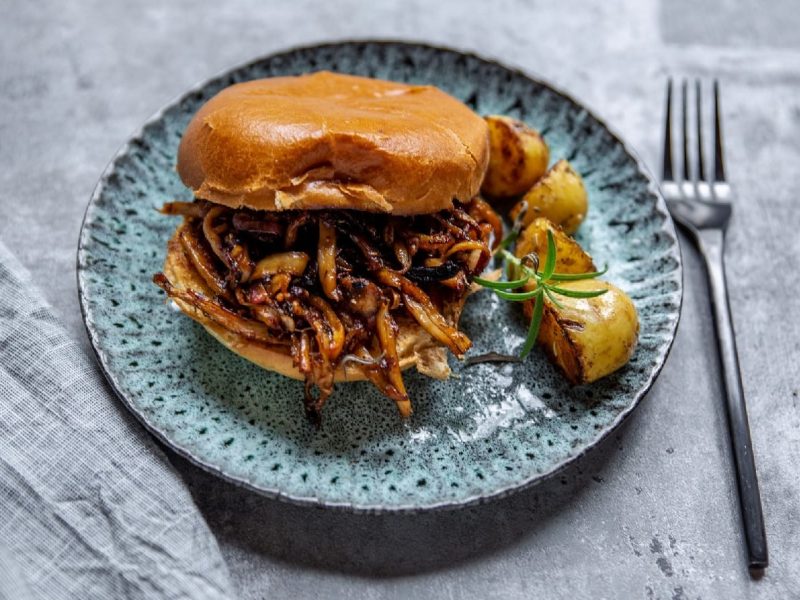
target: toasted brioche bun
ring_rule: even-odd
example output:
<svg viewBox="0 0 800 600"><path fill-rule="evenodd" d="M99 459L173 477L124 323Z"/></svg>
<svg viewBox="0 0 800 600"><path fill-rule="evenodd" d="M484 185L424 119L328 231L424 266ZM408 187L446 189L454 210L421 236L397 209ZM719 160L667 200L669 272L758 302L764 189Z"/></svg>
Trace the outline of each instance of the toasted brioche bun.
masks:
<svg viewBox="0 0 800 600"><path fill-rule="evenodd" d="M431 213L452 207L454 198L466 202L479 192L489 160L488 128L484 120L459 101L436 88L323 72L307 75L262 79L230 86L209 100L192 119L180 143L177 168L181 178L197 197L234 208L245 207L258 210L317 209L348 209L404 215Z"/></svg>
<svg viewBox="0 0 800 600"><path fill-rule="evenodd" d="M294 365L287 346L269 345L258 343L232 332L209 319L200 311L178 299L173 299L181 311L204 326L208 332L229 349L263 368L300 380L305 379ZM409 319L398 322L399 329L397 343L397 349L401 369L407 369L413 366L426 375L439 379L446 379L450 373L445 349L414 321ZM163 272L177 289L192 289L213 298L213 293L194 268L184 251L178 236L183 225L182 223L170 240ZM367 379L357 362L353 362L343 367L339 367L335 374L335 381L353 381ZM452 318L458 319L463 302L448 311Z"/></svg>

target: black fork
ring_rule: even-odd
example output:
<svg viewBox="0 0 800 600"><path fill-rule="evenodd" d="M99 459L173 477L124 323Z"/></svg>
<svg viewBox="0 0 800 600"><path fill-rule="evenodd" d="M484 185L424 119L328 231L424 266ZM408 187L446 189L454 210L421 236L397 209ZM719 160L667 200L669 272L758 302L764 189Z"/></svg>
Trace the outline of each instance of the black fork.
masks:
<svg viewBox="0 0 800 600"><path fill-rule="evenodd" d="M720 357L725 385L727 414L737 478L738 490L748 558L748 566L757 577L768 564L768 553L761 501L730 309L725 278L724 259L724 243L725 233L732 211L732 189L725 177L718 81L713 82L714 128L714 171L707 174L703 157L703 135L701 91L701 81L695 80L696 145L694 170L691 169L688 129L688 85L685 79L681 86L681 132L682 163L679 169L674 168L672 157L672 81L668 80L667 91L662 181L661 189L673 218L686 229L695 242L706 263Z"/></svg>

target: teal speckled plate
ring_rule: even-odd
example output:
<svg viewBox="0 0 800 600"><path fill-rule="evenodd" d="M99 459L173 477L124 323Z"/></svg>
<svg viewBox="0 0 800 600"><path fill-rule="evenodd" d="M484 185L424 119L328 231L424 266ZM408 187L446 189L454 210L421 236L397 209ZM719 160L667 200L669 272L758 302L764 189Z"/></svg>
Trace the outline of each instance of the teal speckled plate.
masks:
<svg viewBox="0 0 800 600"><path fill-rule="evenodd" d="M297 49L255 61L201 85L158 113L125 145L103 175L88 206L78 248L79 295L89 337L109 381L127 407L162 441L204 468L267 495L298 502L367 510L419 509L462 505L494 497L542 480L594 446L628 416L652 384L667 356L679 318L682 276L679 250L672 222L650 176L626 146L583 106L545 83L476 56L422 45L391 42L353 42ZM223 87L249 79L308 72L324 69L437 86L470 104L481 114L500 113L520 118L544 132L554 160L566 156L586 180L591 208L578 238L600 264L609 263L608 277L632 295L641 319L640 343L629 366L591 386L570 387L537 349L524 364L464 367L451 359L455 377L443 383L409 372L405 378L416 411L410 420L400 420L393 405L366 383L340 384L326 406L322 431L315 431L304 419L301 383L258 368L219 345L199 325L172 309L150 278L161 269L167 241L177 222L155 211L166 200L191 197L173 169L181 133L196 110ZM526 329L518 308L484 291L469 300L461 325L474 343L473 353L518 351Z"/></svg>

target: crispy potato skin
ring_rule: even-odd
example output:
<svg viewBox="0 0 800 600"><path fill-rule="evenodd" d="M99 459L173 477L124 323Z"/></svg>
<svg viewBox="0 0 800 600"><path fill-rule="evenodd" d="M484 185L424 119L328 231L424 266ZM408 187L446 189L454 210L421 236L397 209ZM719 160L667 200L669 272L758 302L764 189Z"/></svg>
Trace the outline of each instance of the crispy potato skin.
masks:
<svg viewBox="0 0 800 600"><path fill-rule="evenodd" d="M540 265L544 265L547 255L547 231L552 231L556 247L556 273L562 273L573 274L591 272L596 270L592 259L575 240L565 233L564 230L547 219L542 217L533 219L521 232L515 247L515 255L520 258L530 253L536 253L540 261Z"/></svg>
<svg viewBox="0 0 800 600"><path fill-rule="evenodd" d="M549 160L549 149L539 132L529 127L525 123L506 116L490 115L484 117L489 127L490 151L489 165L482 187L482 193L493 198L506 198L516 196L523 193L545 174Z"/></svg>
<svg viewBox="0 0 800 600"><path fill-rule="evenodd" d="M639 329L638 315L630 298L620 289L608 282L596 280L582 280L571 282L562 282L559 287L584 291L606 289L606 293L595 298L581 299L557 296L562 308L556 307L550 300L545 300L544 313L538 339L552 361L560 368L571 383L578 385L593 382L615 371L627 363L634 351L637 341Z"/></svg>
<svg viewBox="0 0 800 600"><path fill-rule="evenodd" d="M528 209L523 221L525 226L538 217L545 217L561 227L567 234L572 235L578 228L584 219L588 209L588 196L582 178L570 165L567 161L562 159L557 162L537 183L530 188L519 203L512 208L510 215L512 219L516 219L523 206L523 202L527 203Z"/></svg>

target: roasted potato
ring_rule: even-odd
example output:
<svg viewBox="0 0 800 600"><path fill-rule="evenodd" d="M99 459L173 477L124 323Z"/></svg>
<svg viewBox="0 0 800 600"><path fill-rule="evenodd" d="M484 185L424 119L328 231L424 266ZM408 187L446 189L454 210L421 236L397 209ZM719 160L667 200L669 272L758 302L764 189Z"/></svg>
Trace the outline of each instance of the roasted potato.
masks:
<svg viewBox="0 0 800 600"><path fill-rule="evenodd" d="M519 195L526 191L540 178L545 174L549 160L549 149L539 133L522 122L506 116L490 115L485 118L489 128L490 140L490 157L488 169L482 187L482 192L491 198L505 198Z"/></svg>
<svg viewBox="0 0 800 600"><path fill-rule="evenodd" d="M567 161L562 159L557 162L538 182L531 187L518 204L513 207L510 215L512 219L516 219L523 207L528 206L522 223L526 225L538 217L544 217L563 228L566 233L570 235L574 234L584 219L588 209L588 196L581 177L575 172Z"/></svg>
<svg viewBox="0 0 800 600"><path fill-rule="evenodd" d="M579 299L557 295L556 299L563 306L559 307L545 298L543 317L537 341L541 344L550 358L563 372L570 382L577 385L593 382L615 371L628 362L636 346L639 329L637 312L630 298L620 289L608 282L592 279L559 283L559 287L573 290L588 291L604 289L609 290L604 294L593 298Z"/></svg>
<svg viewBox="0 0 800 600"><path fill-rule="evenodd" d="M559 227L546 218L537 218L521 231L515 247L515 255L520 258L531 253L536 253L539 258L540 265L543 266L547 257L547 231L552 231L556 248L556 272L571 274L597 271L592 259L574 239L569 236Z"/></svg>

